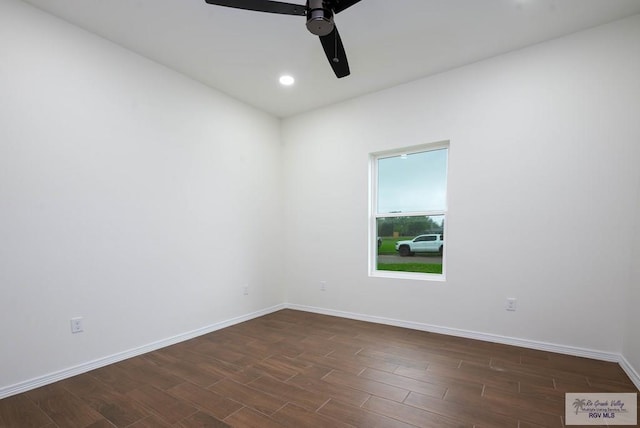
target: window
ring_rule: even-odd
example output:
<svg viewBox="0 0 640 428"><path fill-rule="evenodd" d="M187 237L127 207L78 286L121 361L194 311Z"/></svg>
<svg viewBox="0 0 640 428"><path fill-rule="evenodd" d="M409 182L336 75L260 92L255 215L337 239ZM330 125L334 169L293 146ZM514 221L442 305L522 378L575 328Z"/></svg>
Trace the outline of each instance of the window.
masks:
<svg viewBox="0 0 640 428"><path fill-rule="evenodd" d="M444 279L445 245L444 241L447 210L447 182L448 144L446 142L381 153L371 154L370 206L370 275L422 279Z"/></svg>
<svg viewBox="0 0 640 428"><path fill-rule="evenodd" d="M414 238L414 242L430 241L434 241L437 239L437 235L422 235L424 236L420 236L415 239Z"/></svg>

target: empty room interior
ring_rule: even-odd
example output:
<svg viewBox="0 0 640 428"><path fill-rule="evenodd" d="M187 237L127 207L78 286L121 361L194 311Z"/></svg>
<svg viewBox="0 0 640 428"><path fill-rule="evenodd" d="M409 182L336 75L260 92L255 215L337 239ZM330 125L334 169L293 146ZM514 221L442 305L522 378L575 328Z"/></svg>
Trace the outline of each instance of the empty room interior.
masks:
<svg viewBox="0 0 640 428"><path fill-rule="evenodd" d="M238 9L194 0L83 1L79 0L0 0L0 427L227 426L423 426L514 427L565 426L565 393L632 393L640 387L640 2L636 0L376 0L320 2L337 7L334 19L349 59L350 75L339 78L338 39L334 36L336 57L305 28L305 18ZM402 168L425 153L440 162L443 180L438 204L405 209L395 200L386 209L387 182L394 182L393 194L409 198L421 175ZM427 253L410 246L419 234L440 243ZM277 78L285 71L295 77L295 84L283 88Z"/></svg>

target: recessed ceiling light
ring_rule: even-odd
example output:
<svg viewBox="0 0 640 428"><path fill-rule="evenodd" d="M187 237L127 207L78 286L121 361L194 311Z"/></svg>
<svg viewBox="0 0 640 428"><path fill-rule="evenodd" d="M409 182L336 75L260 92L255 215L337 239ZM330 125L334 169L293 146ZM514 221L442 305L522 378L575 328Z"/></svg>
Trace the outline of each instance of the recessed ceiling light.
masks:
<svg viewBox="0 0 640 428"><path fill-rule="evenodd" d="M294 84L295 83L295 79L292 76L288 75L284 75L279 78L280 85L281 84L285 86L290 86Z"/></svg>

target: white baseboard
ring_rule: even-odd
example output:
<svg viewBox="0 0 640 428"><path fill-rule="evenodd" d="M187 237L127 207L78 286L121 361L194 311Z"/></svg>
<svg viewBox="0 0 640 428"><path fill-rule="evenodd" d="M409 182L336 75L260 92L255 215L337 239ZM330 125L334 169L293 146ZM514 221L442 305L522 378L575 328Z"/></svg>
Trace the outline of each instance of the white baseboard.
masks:
<svg viewBox="0 0 640 428"><path fill-rule="evenodd" d="M619 363L621 367L629 377L636 387L640 390L640 375L633 367L624 356L621 356L621 359Z"/></svg>
<svg viewBox="0 0 640 428"><path fill-rule="evenodd" d="M622 355L618 354L582 348L516 338L414 322L301 305L293 304L280 304L275 306L220 322L198 329L88 362L6 387L0 388L0 399L14 395L71 377L133 357L150 352L246 321L284 309L290 309L401 327L418 330L522 347L618 363L636 386L640 390L640 375Z"/></svg>
<svg viewBox="0 0 640 428"><path fill-rule="evenodd" d="M346 318L418 330L497 343L510 345L586 358L619 363L622 368L627 374L639 390L640 388L640 376L623 356L619 354L583 348L537 341L516 338L472 331L388 318L314 307L294 304L285 304L290 309Z"/></svg>
<svg viewBox="0 0 640 428"><path fill-rule="evenodd" d="M6 387L0 388L0 399L24 392L49 384L103 367L133 357L147 353L215 331L243 322L281 310L287 307L283 303L275 306L223 321L161 340L91 361L59 371L35 378Z"/></svg>

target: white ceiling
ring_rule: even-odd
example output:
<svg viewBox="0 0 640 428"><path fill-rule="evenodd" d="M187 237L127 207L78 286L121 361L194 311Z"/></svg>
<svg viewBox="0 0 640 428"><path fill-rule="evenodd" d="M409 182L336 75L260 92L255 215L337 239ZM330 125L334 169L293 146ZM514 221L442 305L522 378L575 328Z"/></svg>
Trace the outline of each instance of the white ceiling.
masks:
<svg viewBox="0 0 640 428"><path fill-rule="evenodd" d="M240 100L280 117L285 117L430 75L635 14L640 13L640 0L363 0L335 17L349 60L352 75L338 80L330 68L318 39L306 30L304 17L269 14L208 5L204 0L24 0L29 3ZM278 77L285 72L296 76L296 85L286 88L279 85ZM290 0L302 5L305 0Z"/></svg>

